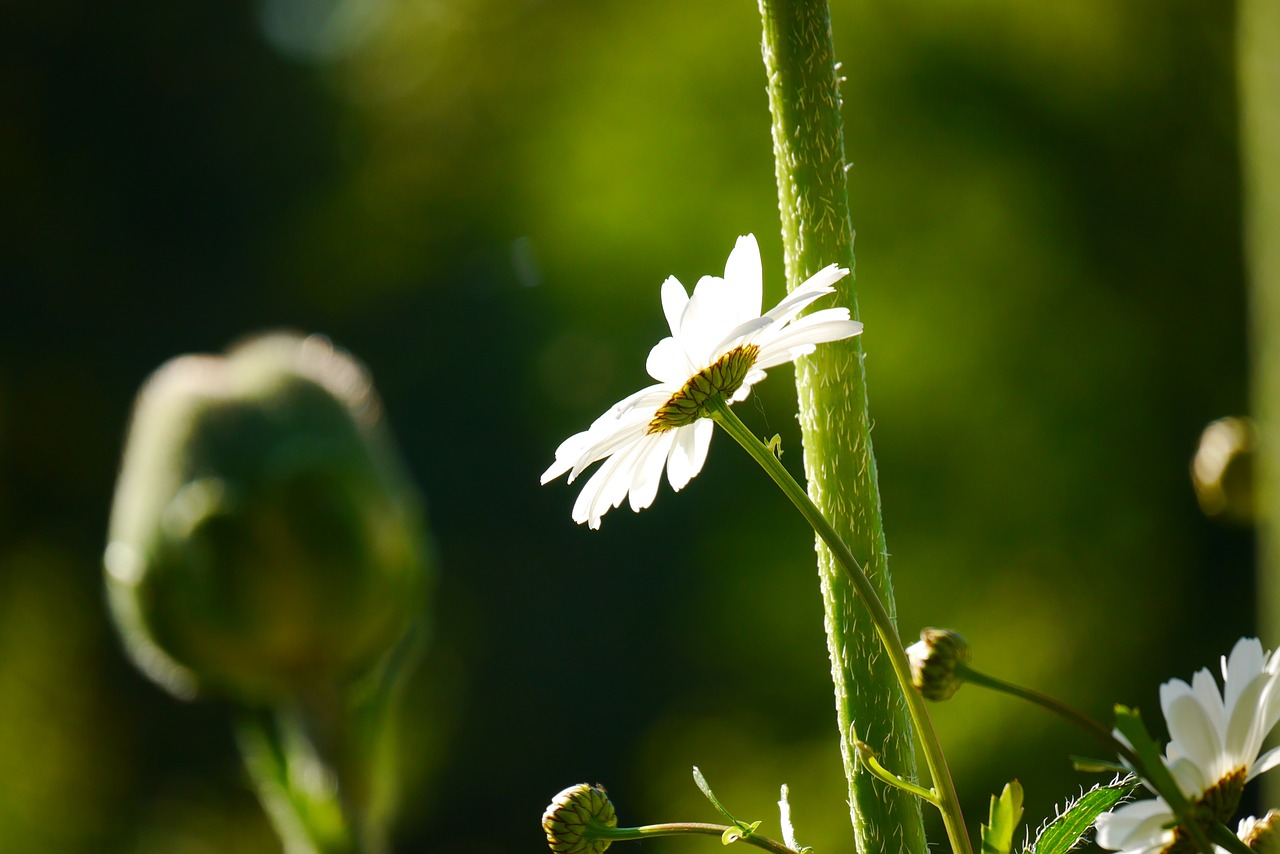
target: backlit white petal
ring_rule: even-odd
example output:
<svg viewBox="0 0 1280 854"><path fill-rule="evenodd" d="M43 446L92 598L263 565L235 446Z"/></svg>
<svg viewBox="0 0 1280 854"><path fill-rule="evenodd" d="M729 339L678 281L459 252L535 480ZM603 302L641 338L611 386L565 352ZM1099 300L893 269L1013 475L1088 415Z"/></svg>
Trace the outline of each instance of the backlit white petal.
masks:
<svg viewBox="0 0 1280 854"><path fill-rule="evenodd" d="M668 456L666 469L668 481L674 491L680 491L692 478L695 474L693 466L693 457L695 450L695 437L694 424L675 429L675 436L672 447Z"/></svg>
<svg viewBox="0 0 1280 854"><path fill-rule="evenodd" d="M678 388L696 371L690 363L684 349L675 338L668 337L659 341L651 350L646 362L646 369L651 377L665 383L672 383Z"/></svg>
<svg viewBox="0 0 1280 854"><path fill-rule="evenodd" d="M726 263L724 278L733 289L737 310L735 325L760 315L762 304L762 295L763 287L761 261L758 244L753 235L746 235L739 238Z"/></svg>
<svg viewBox="0 0 1280 854"><path fill-rule="evenodd" d="M684 287L673 275L666 279L661 287L661 302L672 336L678 336L684 311L689 299L688 293Z"/></svg>
<svg viewBox="0 0 1280 854"><path fill-rule="evenodd" d="M1162 706L1172 741L1177 745L1179 754L1187 758L1199 767L1207 770L1223 752L1223 737L1213 726L1205 712L1186 683L1176 680L1180 690L1166 692L1162 687L1161 696ZM1166 683L1166 687L1173 683Z"/></svg>
<svg viewBox="0 0 1280 854"><path fill-rule="evenodd" d="M635 473L631 483L630 504L632 510L637 512L651 505L656 495L664 466L674 438L674 430L645 437L646 448L637 462Z"/></svg>

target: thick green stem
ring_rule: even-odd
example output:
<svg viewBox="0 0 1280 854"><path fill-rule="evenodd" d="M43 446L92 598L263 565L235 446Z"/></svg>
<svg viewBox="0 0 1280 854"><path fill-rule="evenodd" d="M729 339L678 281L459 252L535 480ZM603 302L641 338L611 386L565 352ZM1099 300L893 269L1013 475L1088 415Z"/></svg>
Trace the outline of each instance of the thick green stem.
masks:
<svg viewBox="0 0 1280 854"><path fill-rule="evenodd" d="M970 844L957 795L940 743L934 731L922 696L913 688L910 664L892 618L857 559L814 503L775 456L746 426L721 398L715 398L706 405L710 416L723 428L757 461L809 523L833 556L838 571L862 601L860 607L869 617L869 622L875 634L879 657L888 661L891 677L902 690L898 693L905 698L910 722L920 736L946 829L955 854L971 854ZM881 797L893 796L907 798L917 805L916 816L919 820L918 799L898 788L888 788L881 785ZM859 742L851 725L842 736L852 744L856 756ZM883 839L883 828L871 828L871 838ZM866 777L874 779L874 775L865 770Z"/></svg>
<svg viewBox="0 0 1280 854"><path fill-rule="evenodd" d="M848 206L841 107L827 0L759 0L764 32L763 49L770 108L788 289L793 289L823 267L834 262L853 270L853 237ZM843 757L856 840L861 852L923 852L927 849L918 798L887 788L859 769L849 734L852 722L887 764L906 777L914 776L915 754L903 691L850 582L843 575L831 549L819 541L818 558ZM873 457L860 338L824 344L815 355L797 360L796 372L807 481L814 502L855 553L865 558L867 575L893 622L894 604L887 564L875 462ZM857 313L851 275L840 284L839 302Z"/></svg>

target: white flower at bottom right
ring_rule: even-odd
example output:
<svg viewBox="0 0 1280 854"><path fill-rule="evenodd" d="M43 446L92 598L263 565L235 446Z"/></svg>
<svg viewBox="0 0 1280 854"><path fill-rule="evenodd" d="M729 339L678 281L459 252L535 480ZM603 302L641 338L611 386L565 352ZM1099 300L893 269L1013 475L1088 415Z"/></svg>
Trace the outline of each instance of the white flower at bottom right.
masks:
<svg viewBox="0 0 1280 854"><path fill-rule="evenodd" d="M1221 691L1207 668L1196 672L1190 684L1177 678L1160 686L1161 705L1170 736L1164 760L1184 796L1218 820L1227 822L1235 815L1245 783L1280 763L1280 747L1261 754L1262 743L1280 717L1280 656L1264 650L1257 638L1242 638L1222 661L1223 686ZM1098 846L1131 854L1151 854L1179 850L1190 844L1164 799L1157 797L1123 805L1095 820Z"/></svg>

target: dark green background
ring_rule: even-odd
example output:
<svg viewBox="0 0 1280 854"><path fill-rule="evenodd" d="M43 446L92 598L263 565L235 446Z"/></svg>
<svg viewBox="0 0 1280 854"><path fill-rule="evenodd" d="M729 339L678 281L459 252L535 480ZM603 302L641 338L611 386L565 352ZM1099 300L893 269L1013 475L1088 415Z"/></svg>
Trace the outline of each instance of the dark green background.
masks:
<svg viewBox="0 0 1280 854"><path fill-rule="evenodd" d="M244 333L278 326L325 333L370 365L405 455L428 500L439 558L434 645L408 696L401 851L542 851L538 815L559 788L581 781L606 783L625 822L714 818L688 775L696 762L731 809L775 835L777 784L790 782L800 839L826 854L850 850L810 534L740 451L718 436L705 472L677 497L663 487L651 511L614 510L593 533L568 518L578 487L537 486L558 442L643 382L646 351L663 333L658 284L720 271L737 235L754 231L764 250L767 303L782 296L781 254L757 11L752 2L440 0L123 3L47 0L0 3L0 840L16 853L278 851L240 774L223 705L177 703L130 669L104 614L100 563L110 496L132 394L153 367L178 352L219 350ZM859 292L887 532L904 634L943 624L968 635L979 667L1051 692L1100 717L1117 700L1155 710L1158 683L1211 664L1253 626L1252 538L1201 518L1186 466L1204 423L1248 406L1230 4L1211 0L923 0L835 2L835 42L842 65ZM935 714L975 831L989 793L1019 777L1033 824L1081 782L1064 757L1093 745L1039 711L969 688ZM780 368L740 410L760 434L781 432L788 466L801 469L790 371ZM646 844L641 851L708 851L714 840Z"/></svg>

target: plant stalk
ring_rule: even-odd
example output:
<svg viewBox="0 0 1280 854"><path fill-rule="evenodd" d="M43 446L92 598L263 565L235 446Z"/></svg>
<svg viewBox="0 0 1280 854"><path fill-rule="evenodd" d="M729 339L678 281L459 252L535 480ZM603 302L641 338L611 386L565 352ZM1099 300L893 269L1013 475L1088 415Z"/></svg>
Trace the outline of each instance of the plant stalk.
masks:
<svg viewBox="0 0 1280 854"><path fill-rule="evenodd" d="M788 289L794 289L816 271L833 262L854 270L853 235L849 213L840 98L827 0L759 0L764 34L763 42ZM883 656L877 627L857 602L858 594L843 573L833 547L823 537L818 544L819 576L824 605L842 753L857 846L860 852L926 852L926 841L918 798L887 788L859 767L850 734L853 722L886 764L908 779L915 775L915 753L905 695L894 672L895 656ZM854 552L866 559L866 576L893 627L894 602L887 564L875 460L873 456L860 338L824 344L815 354L796 360L796 376L807 482L816 508ZM852 275L838 284L838 301L858 316ZM968 841L957 813L947 828L957 852L968 850ZM934 780L939 789L951 789L950 780Z"/></svg>

